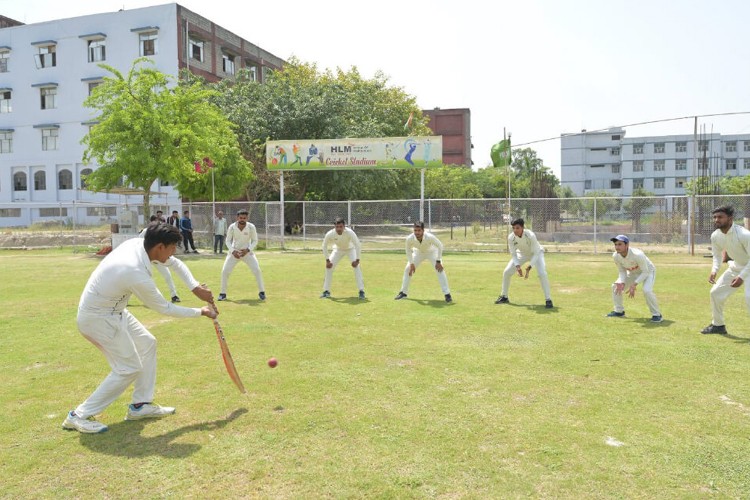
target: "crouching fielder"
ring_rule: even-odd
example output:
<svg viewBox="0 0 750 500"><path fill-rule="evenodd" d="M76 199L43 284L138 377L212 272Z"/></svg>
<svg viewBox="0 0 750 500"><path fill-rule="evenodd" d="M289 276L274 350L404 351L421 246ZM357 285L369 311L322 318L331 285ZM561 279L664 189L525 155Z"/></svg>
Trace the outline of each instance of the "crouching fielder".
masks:
<svg viewBox="0 0 750 500"><path fill-rule="evenodd" d="M657 323L663 321L656 296L653 291L655 280L656 270L653 264L641 250L629 247L629 238L624 235L619 235L611 239L615 246L613 257L619 272L618 278L612 286L612 295L615 309L606 316L611 317L621 317L625 316L623 300L624 290L628 288L628 297L634 298L638 284L643 284L643 293L652 316L651 321Z"/></svg>
<svg viewBox="0 0 750 500"><path fill-rule="evenodd" d="M364 300L366 299L364 288L364 283L362 270L360 265L361 249L361 243L356 234L351 228L345 227L345 220L339 217L335 221L335 227L327 232L324 238L322 246L322 250L325 260L325 275L323 287L323 291L319 298L331 298L330 290L334 270L340 261L344 256L348 256L354 271L355 278L359 293L359 299ZM333 250L329 253L328 249L332 244Z"/></svg>
<svg viewBox="0 0 750 500"><path fill-rule="evenodd" d="M254 252L259 240L256 228L252 223L248 222L249 212L243 209L237 212L237 221L229 226L226 237L226 244L229 250L222 269L221 286L218 301L227 300L227 290L229 278L235 266L241 261L245 263L254 275L259 292L258 296L261 301L266 300L266 296L263 279L258 260Z"/></svg>
<svg viewBox="0 0 750 500"><path fill-rule="evenodd" d="M413 233L406 238L406 247L407 263L404 272L401 290L395 298L396 301L407 297L410 283L411 277L416 271L417 266L424 260L429 260L435 269L446 302L452 302L448 281L442 263L442 258L443 246L437 237L432 234L424 232L424 222L420 221L414 224Z"/></svg>
<svg viewBox="0 0 750 500"><path fill-rule="evenodd" d="M508 245L511 258L506 267L503 274L502 289L501 294L495 302L497 304L509 304L508 296L511 280L515 273L522 277L527 278L531 269L535 267L545 296L545 308L553 308L550 286L545 263L543 251L534 233L525 229L523 219L519 218L512 221L512 231L508 237ZM522 268L524 263L528 263L525 273Z"/></svg>

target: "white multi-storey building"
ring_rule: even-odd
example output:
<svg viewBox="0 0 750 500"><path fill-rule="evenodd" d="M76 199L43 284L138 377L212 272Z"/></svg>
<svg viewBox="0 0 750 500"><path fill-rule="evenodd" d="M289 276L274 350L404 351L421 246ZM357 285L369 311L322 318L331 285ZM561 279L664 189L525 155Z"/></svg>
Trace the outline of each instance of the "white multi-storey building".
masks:
<svg viewBox="0 0 750 500"><path fill-rule="evenodd" d="M172 4L78 17L26 25L3 22L0 34L0 226L23 226L35 221L65 217L81 222L103 221L115 215L115 209L96 206L105 203L141 202L142 196L100 193L86 191L84 176L98 166L81 164L84 148L80 142L96 118L92 110L83 106L84 100L107 73L99 64L104 63L126 73L136 58L146 56L153 60L157 69L176 78L183 67L212 81L233 77L239 69L247 69L261 82L268 71L281 68L283 60L177 4ZM180 209L180 195L165 182L157 181L152 188L157 194L152 203L172 209Z"/></svg>
<svg viewBox="0 0 750 500"><path fill-rule="evenodd" d="M612 128L606 131L585 132L563 135L561 141L561 185L570 187L577 196L584 196L593 192L605 192L618 196L629 196L639 188L657 195L685 195L685 184L695 176L708 175L715 177L745 175L750 175L750 134L738 135L723 135L716 133L698 136L696 149L696 138L692 135L678 135L625 138L625 130L621 128Z"/></svg>

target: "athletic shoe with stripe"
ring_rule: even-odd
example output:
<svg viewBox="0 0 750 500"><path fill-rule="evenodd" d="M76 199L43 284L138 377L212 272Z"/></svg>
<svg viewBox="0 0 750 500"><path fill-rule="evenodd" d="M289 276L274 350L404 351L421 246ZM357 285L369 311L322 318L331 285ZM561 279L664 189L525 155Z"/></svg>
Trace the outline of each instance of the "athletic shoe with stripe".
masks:
<svg viewBox="0 0 750 500"><path fill-rule="evenodd" d="M176 409L172 407L162 407L159 405L151 403L147 403L138 408L131 404L128 407L128 412L125 420L137 420L149 418L159 418L174 414Z"/></svg>
<svg viewBox="0 0 750 500"><path fill-rule="evenodd" d="M62 428L66 430L75 430L79 432L89 434L106 432L108 428L106 425L90 418L86 419L77 416L74 411L70 411L67 416L62 425Z"/></svg>

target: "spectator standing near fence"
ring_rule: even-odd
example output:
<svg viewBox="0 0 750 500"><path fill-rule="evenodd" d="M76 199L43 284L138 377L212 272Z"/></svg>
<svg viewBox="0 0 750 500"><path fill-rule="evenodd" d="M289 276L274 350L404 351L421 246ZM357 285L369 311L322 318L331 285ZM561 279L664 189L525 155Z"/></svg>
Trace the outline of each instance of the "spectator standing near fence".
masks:
<svg viewBox="0 0 750 500"><path fill-rule="evenodd" d="M184 249L185 253L190 253L190 247L192 247L192 253L198 253L195 246L193 238L193 231L192 222L190 216L189 210L185 210L183 213L183 217L180 220L180 229L182 233L183 237L183 241Z"/></svg>
<svg viewBox="0 0 750 500"><path fill-rule="evenodd" d="M223 265L219 301L227 300L228 279L237 263L243 261L248 266L255 277L259 292L259 300L266 300L263 278L254 250L258 243L258 237L256 228L252 223L248 222L249 212L243 209L237 212L237 221L230 225L227 231L226 241L229 252Z"/></svg>
<svg viewBox="0 0 750 500"><path fill-rule="evenodd" d="M724 307L726 300L744 284L745 288L745 300L747 308L750 309L750 288L747 284L747 280L750 275L750 231L743 227L733 223L734 211L732 206L726 205L715 208L712 212L715 229L711 236L712 268L708 280L713 286L710 292L710 299L712 311L712 322L700 332L704 334L727 334L724 316ZM721 257L726 253L728 267L717 281L716 277L724 259Z"/></svg>
<svg viewBox="0 0 750 500"><path fill-rule="evenodd" d="M323 291L319 298L331 298L330 289L332 280L333 272L341 259L347 254L354 272L356 282L359 292L359 299L363 300L366 298L364 288L363 275L360 264L361 248L361 243L356 234L352 229L345 226L345 221L342 217L335 220L335 227L327 232L323 240L322 249L325 260L325 276L324 280ZM329 253L328 247L332 245L332 251Z"/></svg>
<svg viewBox="0 0 750 500"><path fill-rule="evenodd" d="M512 231L508 236L508 246L511 257L503 273L502 288L501 294L495 302L497 304L509 304L508 296L511 280L514 274L527 279L531 270L536 268L545 298L545 308L553 308L553 303L551 297L551 291L545 263L543 250L537 239L536 235L530 230L525 229L525 222L521 217L511 221ZM528 263L524 272L523 267L524 263Z"/></svg>
<svg viewBox="0 0 750 500"><path fill-rule="evenodd" d="M443 245L435 235L424 232L424 222L420 221L413 224L413 233L406 238L406 249L407 263L404 272L401 289L394 300L400 300L407 297L411 278L416 271L417 266L424 260L429 260L433 265L446 302L452 302L452 298L449 287L447 277L442 264L442 259Z"/></svg>
<svg viewBox="0 0 750 500"><path fill-rule="evenodd" d="M225 237L227 230L227 222L222 211L218 211L213 225L214 235L214 246L213 253L216 254L216 253L223 254L224 245Z"/></svg>

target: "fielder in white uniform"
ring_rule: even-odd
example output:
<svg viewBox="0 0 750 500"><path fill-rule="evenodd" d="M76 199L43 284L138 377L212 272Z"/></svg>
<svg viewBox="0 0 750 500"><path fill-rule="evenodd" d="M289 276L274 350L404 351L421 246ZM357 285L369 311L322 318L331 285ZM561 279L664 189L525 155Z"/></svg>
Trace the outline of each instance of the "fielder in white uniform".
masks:
<svg viewBox="0 0 750 500"><path fill-rule="evenodd" d="M227 230L226 243L229 250L222 269L221 288L218 300L222 301L227 299L226 295L229 277L235 266L241 261L247 265L255 277L259 292L258 296L261 301L267 300L262 275L257 258L253 251L258 243L258 236L255 226L248 221L249 212L243 209L237 212L237 221L229 226Z"/></svg>
<svg viewBox="0 0 750 500"><path fill-rule="evenodd" d="M154 223L149 225L144 239L134 238L123 242L100 263L91 275L85 287L79 303L77 322L79 331L104 354L112 370L92 394L74 410L68 413L62 428L87 433L106 432L107 426L90 418L101 413L133 383L134 389L126 420L161 417L174 413L175 409L153 404L156 376L156 339L126 308L131 295L135 294L147 307L167 315L177 317L195 317L204 316L215 318L217 313L213 307L187 308L168 303L159 292L152 278L152 261L164 263L173 258L177 243L182 237L178 228L167 224ZM192 291L201 300L208 302L213 300L211 291L197 282L185 267L185 271L193 285Z"/></svg>
<svg viewBox="0 0 750 500"><path fill-rule="evenodd" d="M643 293L652 316L651 321L655 323L663 322L656 295L653 291L656 275L656 269L652 262L645 256L644 252L638 249L629 247L629 238L623 234L610 239L614 243L615 247L613 258L619 272L617 280L612 285L612 294L614 305L614 310L606 315L610 317L625 317L623 294L627 286L629 298L634 298L638 284L643 284Z"/></svg>
<svg viewBox="0 0 750 500"><path fill-rule="evenodd" d="M442 258L443 246L437 237L430 233L424 233L424 222L420 221L414 224L413 233L406 238L406 247L407 263L404 272L401 290L394 299L400 300L408 296L408 291L412 275L416 272L416 268L423 260L429 260L434 266L446 302L452 302L452 298L449 287L447 277L442 264Z"/></svg>
<svg viewBox="0 0 750 500"><path fill-rule="evenodd" d="M534 233L530 230L526 230L524 226L525 222L521 217L511 221L512 231L508 237L508 246L511 257L503 273L502 289L501 294L495 302L497 304L509 304L508 294L512 277L516 273L527 280L532 268L536 268L545 298L545 308L553 308L550 286L545 263L543 251ZM524 274L522 267L524 263L528 263Z"/></svg>
<svg viewBox="0 0 750 500"><path fill-rule="evenodd" d="M708 280L713 286L710 292L710 298L712 310L712 322L700 332L704 334L727 334L723 311L726 300L741 286L745 284L745 299L746 305L750 310L750 287L746 284L750 273L750 231L741 226L733 224L734 208L730 206L720 206L713 210L712 215L716 229L711 236L711 246L713 259L711 273ZM722 265L724 251L728 259L728 269L716 280L717 273Z"/></svg>
<svg viewBox="0 0 750 500"><path fill-rule="evenodd" d="M343 218L337 218L335 221L335 228L328 231L323 239L322 249L325 260L325 276L324 280L323 291L319 298L331 298L330 289L334 269L342 258L347 254L353 268L356 282L359 292L359 299L364 300L365 296L363 275L360 264L361 250L361 244L356 234L352 229L345 226L345 222ZM332 252L329 253L328 247L332 245Z"/></svg>

